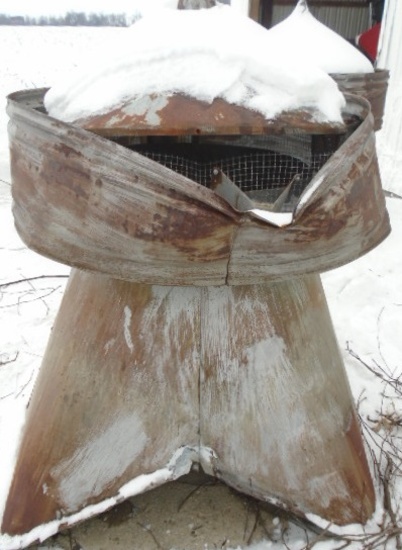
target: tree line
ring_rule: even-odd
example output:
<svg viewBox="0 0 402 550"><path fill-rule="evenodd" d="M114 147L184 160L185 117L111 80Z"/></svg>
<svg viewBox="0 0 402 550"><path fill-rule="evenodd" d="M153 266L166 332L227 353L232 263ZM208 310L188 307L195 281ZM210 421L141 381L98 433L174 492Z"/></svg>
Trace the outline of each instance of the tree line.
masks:
<svg viewBox="0 0 402 550"><path fill-rule="evenodd" d="M0 25L35 26L104 26L123 27L128 26L127 16L123 13L119 14L110 14L75 12L71 11L62 16L41 16L37 17L25 16L15 16L7 14L0 14Z"/></svg>

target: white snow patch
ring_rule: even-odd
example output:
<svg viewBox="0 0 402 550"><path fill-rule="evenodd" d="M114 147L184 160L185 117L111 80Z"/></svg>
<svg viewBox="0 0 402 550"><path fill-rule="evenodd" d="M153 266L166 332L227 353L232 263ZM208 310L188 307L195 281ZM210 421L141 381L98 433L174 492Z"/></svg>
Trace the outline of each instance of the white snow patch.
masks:
<svg viewBox="0 0 402 550"><path fill-rule="evenodd" d="M283 227L291 224L294 217L292 212L275 212L254 208L248 212L255 217L272 225L279 227Z"/></svg>
<svg viewBox="0 0 402 550"><path fill-rule="evenodd" d="M271 38L275 40L277 47L291 51L294 59L302 63L307 60L328 73L369 73L374 71L372 64L359 50L339 35L320 22L312 15L303 1L299 2L289 17L276 25L269 31Z"/></svg>
<svg viewBox="0 0 402 550"><path fill-rule="evenodd" d="M274 34L226 5L206 10L169 10L148 15L121 34L121 40L107 44L107 52L97 52L97 57L81 65L74 78L69 78L50 89L45 98L45 105L52 116L69 122L98 113L104 113L122 104L127 100L155 94L162 98L161 105L175 92L209 102L218 97L261 113L267 118L272 118L282 111L303 108L315 109L318 119L342 122L341 109L345 101L335 82L311 59L295 60L293 48L283 48ZM159 105L153 105L151 123L157 123Z"/></svg>
<svg viewBox="0 0 402 550"><path fill-rule="evenodd" d="M131 332L130 327L131 329L131 324L132 312L129 306L125 306L124 309L124 335L125 341L131 353L133 353L134 349L134 345L132 339Z"/></svg>

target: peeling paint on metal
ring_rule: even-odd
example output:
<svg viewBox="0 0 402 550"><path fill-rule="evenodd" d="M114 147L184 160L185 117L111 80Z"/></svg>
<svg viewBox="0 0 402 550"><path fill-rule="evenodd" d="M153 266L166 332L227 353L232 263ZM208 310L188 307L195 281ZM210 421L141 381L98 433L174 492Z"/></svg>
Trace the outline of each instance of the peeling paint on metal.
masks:
<svg viewBox="0 0 402 550"><path fill-rule="evenodd" d="M116 338L112 338L108 340L104 346L104 350L105 354L109 353L109 352L115 344L116 342Z"/></svg>
<svg viewBox="0 0 402 550"><path fill-rule="evenodd" d="M103 432L94 436L92 440L88 441L71 456L52 469L51 474L58 482L60 498L66 511L75 511L89 498L101 494L107 485L121 475L125 470L140 454L144 449L148 440L141 418L135 414L117 419Z"/></svg>
<svg viewBox="0 0 402 550"><path fill-rule="evenodd" d="M158 113L158 112L168 105L168 97L158 96L154 97L150 96L145 96L140 98L139 98L134 102L125 106L123 109L124 113L131 116L145 115L145 121L151 126L159 126L161 122L161 118Z"/></svg>

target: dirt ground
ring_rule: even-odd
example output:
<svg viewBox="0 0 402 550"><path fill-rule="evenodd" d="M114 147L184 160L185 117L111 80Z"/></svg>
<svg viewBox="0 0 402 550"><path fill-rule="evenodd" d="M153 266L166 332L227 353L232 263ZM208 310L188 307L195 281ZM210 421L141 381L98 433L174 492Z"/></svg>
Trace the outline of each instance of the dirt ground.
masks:
<svg viewBox="0 0 402 550"><path fill-rule="evenodd" d="M269 506L239 493L203 474L192 473L179 480L132 498L109 511L51 539L39 546L35 546L35 550L129 550L221 550L236 549L264 540L280 540L286 527L286 520L277 516Z"/></svg>

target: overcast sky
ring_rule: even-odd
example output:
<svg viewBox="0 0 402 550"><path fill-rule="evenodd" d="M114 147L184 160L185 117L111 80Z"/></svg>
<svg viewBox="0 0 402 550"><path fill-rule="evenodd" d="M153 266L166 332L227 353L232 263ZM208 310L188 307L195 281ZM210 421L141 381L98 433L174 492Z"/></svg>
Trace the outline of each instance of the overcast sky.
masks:
<svg viewBox="0 0 402 550"><path fill-rule="evenodd" d="M151 8L164 7L172 7L177 4L177 0L55 0L0 0L0 13L16 15L36 15L63 14L69 11L84 12L92 12L97 13L101 12L114 13L126 13L131 14Z"/></svg>

